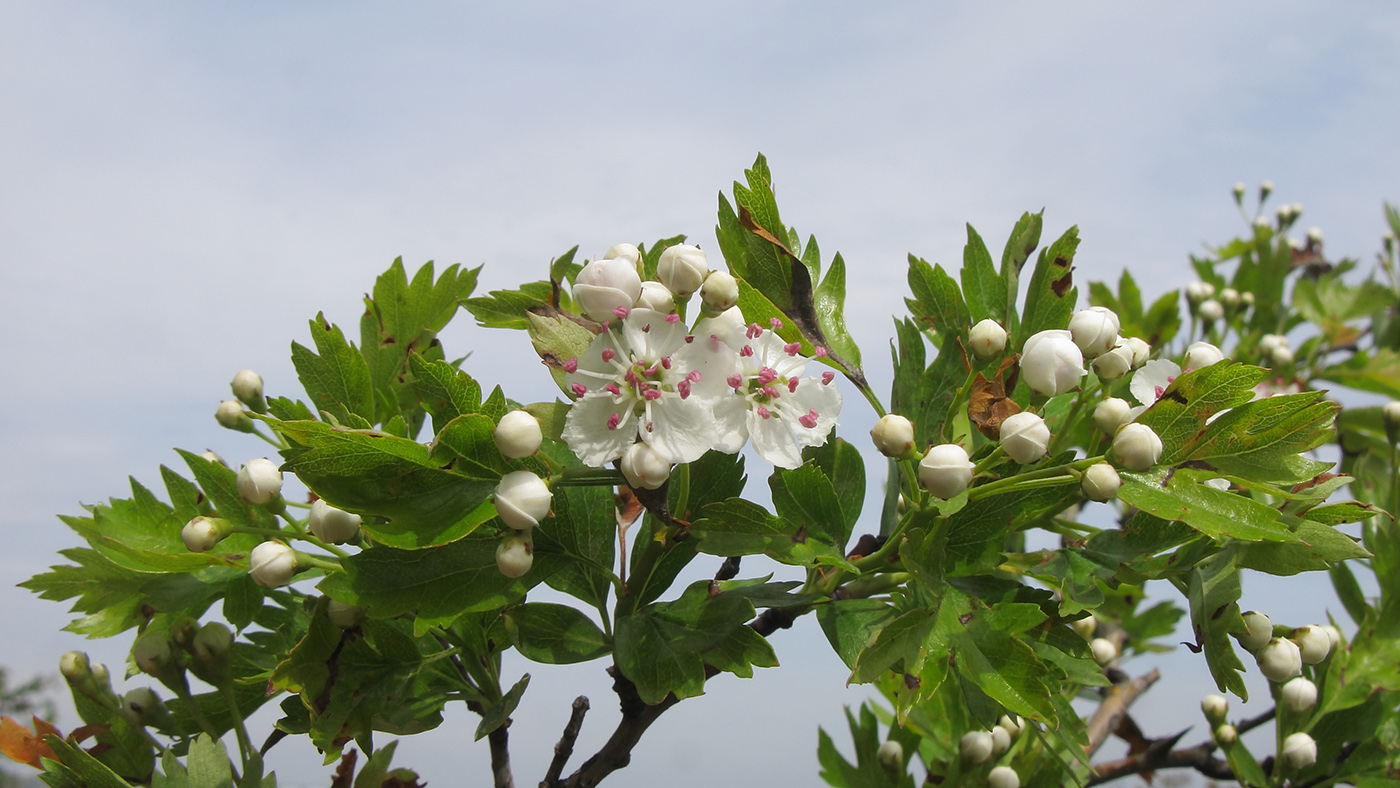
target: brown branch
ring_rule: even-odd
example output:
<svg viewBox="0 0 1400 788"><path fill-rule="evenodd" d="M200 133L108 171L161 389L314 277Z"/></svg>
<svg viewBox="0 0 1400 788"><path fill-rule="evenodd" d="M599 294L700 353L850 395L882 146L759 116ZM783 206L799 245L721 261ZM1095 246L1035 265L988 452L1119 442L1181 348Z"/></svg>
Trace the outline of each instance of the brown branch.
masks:
<svg viewBox="0 0 1400 788"><path fill-rule="evenodd" d="M1146 751L1118 760L1099 764L1094 767L1094 773L1086 785L1092 786L1136 774L1171 768L1192 768L1209 778L1217 780L1233 780L1235 776L1226 761L1213 756L1216 746L1211 739L1189 748L1177 750L1171 748L1188 732L1184 730L1173 737L1156 740ZM1239 736L1273 719L1276 709L1271 709L1253 718L1245 720L1235 726Z"/></svg>
<svg viewBox="0 0 1400 788"><path fill-rule="evenodd" d="M513 776L511 771L508 741L508 729L510 722L508 718L503 724L488 734L491 757L493 778L495 788L514 788Z"/></svg>
<svg viewBox="0 0 1400 788"><path fill-rule="evenodd" d="M618 694L622 717L608 741L577 770L560 784L566 788L592 788L611 773L628 765L631 752L649 726L663 713L679 701L674 695L668 695L660 704L648 705L642 701L634 684L614 666L608 669L614 680L614 691Z"/></svg>
<svg viewBox="0 0 1400 788"><path fill-rule="evenodd" d="M571 715L560 739L554 747L554 756L538 788L553 788L558 784L562 770L573 753L574 746L581 729L583 719L590 706L588 698L580 695L573 701Z"/></svg>
<svg viewBox="0 0 1400 788"><path fill-rule="evenodd" d="M1087 725L1089 741L1085 748L1086 756L1092 756L1117 726L1126 714L1130 705L1160 678L1160 673L1156 668L1148 673L1135 679L1114 685L1107 690L1104 698Z"/></svg>
<svg viewBox="0 0 1400 788"><path fill-rule="evenodd" d="M715 575L713 580L720 581L730 580L740 572L741 556L731 556L725 558Z"/></svg>

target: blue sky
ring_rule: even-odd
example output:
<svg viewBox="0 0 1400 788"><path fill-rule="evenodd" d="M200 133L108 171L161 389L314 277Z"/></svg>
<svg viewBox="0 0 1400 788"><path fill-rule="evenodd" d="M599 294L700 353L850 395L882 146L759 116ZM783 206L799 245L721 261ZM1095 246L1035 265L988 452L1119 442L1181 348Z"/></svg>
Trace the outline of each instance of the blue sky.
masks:
<svg viewBox="0 0 1400 788"><path fill-rule="evenodd" d="M1080 225L1077 281L1114 277L1128 265L1151 294L1187 282L1186 255L1239 229L1229 186L1273 179L1279 201L1304 203L1302 227L1321 226L1331 255L1369 259L1378 245L1382 200L1400 200L1396 74L1400 72L1400 10L1390 3L965 4L894 2L857 10L844 3L579 4L76 3L17 1L0 6L0 304L7 330L8 385L0 388L0 527L10 547L0 558L0 584L7 589L55 561L54 552L75 542L53 516L124 491L126 474L153 480L158 464L179 461L170 448L214 449L234 462L264 453L261 445L215 427L210 415L238 368L258 368L274 393L295 390L286 348L318 310L351 327L374 277L391 261L484 264L483 288L539 277L549 259L576 244L592 255L621 240L644 241L684 232L712 250L716 197L762 151L770 158L785 219L844 257L851 271L848 318L878 386L890 379L881 361L901 301L906 253L956 266L969 221L997 248L1021 211L1046 209L1047 235ZM668 712L613 785L646 785L663 770L679 786L719 780L815 783L815 724L842 728L840 705L860 698L812 625L774 637L783 669L714 682L708 696ZM521 763L546 758L574 693L590 693L595 704L580 750L602 740L615 706L595 666L536 674L515 726ZM80 646L117 665L123 650L56 633L62 609L11 587L0 606L8 662L19 675L51 670L60 652ZM475 353L465 366L525 401L553 395L522 339L473 328L466 317L446 335L450 354ZM400 759L440 786L484 765L484 747L456 753L474 722L461 713L434 739L400 748ZM280 755L290 785L321 783L315 759ZM1180 686L1206 692L1200 665L1180 659ZM719 745L701 751L680 742L701 728ZM852 407L845 431L858 439L870 421ZM1258 580L1245 590L1271 605L1274 586Z"/></svg>

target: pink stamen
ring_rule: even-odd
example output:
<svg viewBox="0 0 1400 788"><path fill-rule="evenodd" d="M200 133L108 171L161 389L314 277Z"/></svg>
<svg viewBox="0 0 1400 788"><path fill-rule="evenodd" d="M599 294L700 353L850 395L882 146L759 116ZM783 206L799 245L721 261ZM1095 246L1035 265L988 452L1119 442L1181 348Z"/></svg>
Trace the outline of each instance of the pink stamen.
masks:
<svg viewBox="0 0 1400 788"><path fill-rule="evenodd" d="M656 375L662 367L662 362L656 362L648 369L644 372L647 376L652 377Z"/></svg>
<svg viewBox="0 0 1400 788"><path fill-rule="evenodd" d="M822 374L822 381L823 385L829 385L834 379L835 373L831 371L827 371Z"/></svg>
<svg viewBox="0 0 1400 788"><path fill-rule="evenodd" d="M627 383L632 384L636 384L637 380L634 369L630 367L624 375L624 379Z"/></svg>
<svg viewBox="0 0 1400 788"><path fill-rule="evenodd" d="M665 357L661 359L661 364L664 369L670 370L672 365L670 357Z"/></svg>
<svg viewBox="0 0 1400 788"><path fill-rule="evenodd" d="M616 352L610 348L603 348L601 352L601 357L604 362L611 362L616 356Z"/></svg>
<svg viewBox="0 0 1400 788"><path fill-rule="evenodd" d="M570 389L575 396L581 398L587 393L587 389L584 385L577 383L572 383Z"/></svg>
<svg viewBox="0 0 1400 788"><path fill-rule="evenodd" d="M649 333L650 327L651 329L651 324L649 323L643 327L642 330L643 333Z"/></svg>
<svg viewBox="0 0 1400 788"><path fill-rule="evenodd" d="M697 382L701 380L702 376L701 372L697 370L694 370L686 375L686 380L690 382Z"/></svg>
<svg viewBox="0 0 1400 788"><path fill-rule="evenodd" d="M828 351L826 347L822 346L815 347L815 356L823 358L828 356Z"/></svg>
<svg viewBox="0 0 1400 788"><path fill-rule="evenodd" d="M688 344L692 343L695 337L692 335L687 335L684 339L684 341Z"/></svg>
<svg viewBox="0 0 1400 788"><path fill-rule="evenodd" d="M761 406L757 410L758 416L759 414L761 418L766 419L770 418L770 413L765 407Z"/></svg>
<svg viewBox="0 0 1400 788"><path fill-rule="evenodd" d="M626 318L629 312L629 308L624 306L619 306L613 310L613 314L620 319Z"/></svg>
<svg viewBox="0 0 1400 788"><path fill-rule="evenodd" d="M743 378L740 374L736 373L729 376L726 380L727 383L731 388L738 389L743 385Z"/></svg>
<svg viewBox="0 0 1400 788"><path fill-rule="evenodd" d="M563 369L568 373L575 373L578 368L578 362L577 358L572 358L564 362Z"/></svg>
<svg viewBox="0 0 1400 788"><path fill-rule="evenodd" d="M774 387L770 385L767 385L762 387L763 394L771 399L776 399L780 397L779 391Z"/></svg>
<svg viewBox="0 0 1400 788"><path fill-rule="evenodd" d="M781 330L783 326L783 322L779 318L775 317L770 319L770 324L775 331Z"/></svg>
<svg viewBox="0 0 1400 788"><path fill-rule="evenodd" d="M809 409L808 413L798 419L801 425L809 429L815 428L817 423L818 415L817 411L814 409Z"/></svg>
<svg viewBox="0 0 1400 788"><path fill-rule="evenodd" d="M660 390L653 388L643 391L643 398L649 401L653 401L660 398L662 394Z"/></svg>
<svg viewBox="0 0 1400 788"><path fill-rule="evenodd" d="M603 388L615 396L620 396L620 390L618 386L614 383L609 383Z"/></svg>
<svg viewBox="0 0 1400 788"><path fill-rule="evenodd" d="M754 351L750 345L746 345L740 350L739 355L742 357L751 357L754 355Z"/></svg>
<svg viewBox="0 0 1400 788"><path fill-rule="evenodd" d="M763 366L757 376L757 379L760 385L766 385L775 380L778 376L775 370Z"/></svg>
<svg viewBox="0 0 1400 788"><path fill-rule="evenodd" d="M687 399L691 392L691 383L687 380L682 380L677 385L677 390L682 400Z"/></svg>
<svg viewBox="0 0 1400 788"><path fill-rule="evenodd" d="M746 337L750 339L754 339L761 335L763 330L757 323L751 323L747 328L746 333Z"/></svg>
<svg viewBox="0 0 1400 788"><path fill-rule="evenodd" d="M1154 390L1155 391L1154 398L1160 399L1164 393L1164 388L1161 386L1156 386Z"/></svg>
<svg viewBox="0 0 1400 788"><path fill-rule="evenodd" d="M795 356L800 351L801 347L800 342L795 342L784 345L785 352L790 356Z"/></svg>
<svg viewBox="0 0 1400 788"><path fill-rule="evenodd" d="M666 322L673 324L679 321L681 317L677 314L673 313L665 317Z"/></svg>
<svg viewBox="0 0 1400 788"><path fill-rule="evenodd" d="M617 413L613 413L607 421L607 428L610 430L616 430L620 423L620 415Z"/></svg>
<svg viewBox="0 0 1400 788"><path fill-rule="evenodd" d="M790 393L795 393L799 383L799 378L794 377L789 380L788 385L788 389Z"/></svg>

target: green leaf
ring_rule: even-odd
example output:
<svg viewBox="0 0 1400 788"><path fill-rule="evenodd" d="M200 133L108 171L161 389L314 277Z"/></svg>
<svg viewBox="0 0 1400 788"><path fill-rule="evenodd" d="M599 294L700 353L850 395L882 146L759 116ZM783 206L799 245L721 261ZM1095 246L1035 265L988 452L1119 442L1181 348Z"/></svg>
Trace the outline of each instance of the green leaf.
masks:
<svg viewBox="0 0 1400 788"><path fill-rule="evenodd" d="M555 487L553 495L552 518L535 532L537 554L556 555L563 559L563 566L547 578L550 587L573 596L596 608L606 606L609 592L615 579L612 572L615 562L617 524L613 497L609 488L597 486ZM544 443L540 451L560 466L575 467L579 463L564 444L551 442Z"/></svg>
<svg viewBox="0 0 1400 788"><path fill-rule="evenodd" d="M877 719L868 706L862 705L859 722L847 707L846 713L856 755L856 764L850 764L839 754L826 731L819 728L818 760L822 768L820 775L828 784L840 788L914 788L914 779L908 772L907 761L916 755L912 740L905 749L906 755L902 768L887 770L881 763L878 755L881 744ZM895 738L896 731L891 729L891 738Z"/></svg>
<svg viewBox="0 0 1400 788"><path fill-rule="evenodd" d="M191 784L203 788L232 788L233 782L231 763L222 742L211 739L207 734L201 734L191 743L187 759L188 779Z"/></svg>
<svg viewBox="0 0 1400 788"><path fill-rule="evenodd" d="M1370 557L1369 553L1348 536L1328 526L1304 519L1293 532L1300 542L1289 544L1274 542L1245 543L1236 546L1237 563L1241 567L1281 576L1292 575L1307 571L1327 570L1334 564L1348 559Z"/></svg>
<svg viewBox="0 0 1400 788"><path fill-rule="evenodd" d="M417 354L408 356L408 364L413 378L413 390L425 409L432 415L434 434L438 433L452 420L461 415L482 412L482 391L480 385L466 373L441 360L428 360Z"/></svg>
<svg viewBox="0 0 1400 788"><path fill-rule="evenodd" d="M594 333L563 315L540 315L527 312L528 330L532 345L548 369L556 384L563 390L565 374L564 365L567 361L583 356L595 337Z"/></svg>
<svg viewBox="0 0 1400 788"><path fill-rule="evenodd" d="M1180 474L1181 478L1174 478L1167 469L1160 467L1141 473L1121 471L1122 486L1119 491L1119 500L1162 519L1180 521L1217 540L1227 537L1248 541L1298 542L1298 538L1280 518L1279 511L1258 500L1200 484L1188 474Z"/></svg>
<svg viewBox="0 0 1400 788"><path fill-rule="evenodd" d="M1342 363L1325 368L1317 373L1315 377L1360 390L1380 394L1395 399L1400 398L1400 353L1388 348L1381 348L1370 353L1358 352Z"/></svg>
<svg viewBox="0 0 1400 788"><path fill-rule="evenodd" d="M957 337L965 349L970 325L969 312L957 284L940 265L935 267L911 254L908 259L909 265L908 282L914 298L905 300L910 312L923 328L937 332L944 337Z"/></svg>
<svg viewBox="0 0 1400 788"><path fill-rule="evenodd" d="M539 281L522 284L519 290L491 291L488 296L467 299L465 305L482 327L528 329L527 310L547 308L552 303L553 287L550 282Z"/></svg>
<svg viewBox="0 0 1400 788"><path fill-rule="evenodd" d="M1268 372L1259 368L1227 361L1185 373L1173 381L1154 404L1138 417L1137 421L1151 428L1163 442L1164 449L1158 463L1163 466L1178 464L1189 456L1210 417L1223 409L1241 407L1253 399L1255 386Z"/></svg>
<svg viewBox="0 0 1400 788"><path fill-rule="evenodd" d="M1310 391L1257 400L1235 408L1209 424L1203 433L1184 451L1172 451L1173 462L1204 463L1226 474L1260 482L1295 484L1310 480L1329 468L1332 464L1308 460L1298 455L1324 444L1331 438L1333 420L1340 407L1334 403L1321 399L1322 392Z"/></svg>
<svg viewBox="0 0 1400 788"><path fill-rule="evenodd" d="M711 555L734 556L764 554L782 563L801 566L815 566L821 558L841 560L845 557L841 547L834 544L821 522L798 521L774 516L758 505L741 498L733 498L706 506L690 529L691 536L697 539L697 550Z"/></svg>
<svg viewBox="0 0 1400 788"><path fill-rule="evenodd" d="M1006 283L1004 277L998 274L986 245L971 224L966 224L967 242L964 249L963 264L960 274L963 293L972 323L988 318L1005 324L1008 305Z"/></svg>
<svg viewBox="0 0 1400 788"><path fill-rule="evenodd" d="M844 518L844 527L835 540L842 545L847 543L863 507L866 488L866 478L864 461L858 449L844 439L833 437L820 447L809 447L803 450L804 464L811 464L820 470L831 483Z"/></svg>
<svg viewBox="0 0 1400 788"><path fill-rule="evenodd" d="M474 740L478 741L506 723L518 704L530 680L530 673L522 676L512 688L503 695L501 699L487 709L476 730Z"/></svg>
<svg viewBox="0 0 1400 788"><path fill-rule="evenodd" d="M1067 476L1063 485L1042 487L992 496L973 501L948 517L946 527L946 573L950 576L965 576L989 570L1000 564L1006 535L1029 527L1061 512L1080 495L1079 484Z"/></svg>
<svg viewBox="0 0 1400 788"><path fill-rule="evenodd" d="M1188 598L1190 605L1190 614L1197 645L1204 648L1208 667L1220 690L1233 692L1237 697L1247 701L1248 695L1241 673L1244 667L1235 653L1230 632L1241 633L1246 629L1237 602L1242 593L1239 574L1229 550L1199 563L1188 575Z"/></svg>
<svg viewBox="0 0 1400 788"><path fill-rule="evenodd" d="M848 330L844 316L844 303L846 295L845 275L846 267L842 256L837 252L824 278L814 292L814 308L820 327L829 347L845 360L857 366L861 363L860 352ZM809 243L809 250L816 250L815 238Z"/></svg>
<svg viewBox="0 0 1400 788"><path fill-rule="evenodd" d="M747 186L734 182L733 189L738 213L721 192L719 222L716 233L724 258L736 276L746 281L785 313L792 308L793 271L790 254L784 254L778 245L765 240L744 226L744 218L779 241L788 235L779 215L772 188L772 178L765 157L760 153L753 166L745 172Z"/></svg>
<svg viewBox="0 0 1400 788"><path fill-rule="evenodd" d="M49 733L42 738L58 757L60 762L70 770L64 776L73 780L70 784L84 788L130 788L129 784L119 775L79 746L68 743L59 737ZM212 788L219 788L219 783L211 782L206 784ZM201 787L207 783L200 783Z"/></svg>
<svg viewBox="0 0 1400 788"><path fill-rule="evenodd" d="M251 574L241 573L225 585L223 611L224 617L237 631L241 631L248 626L262 609L264 600L264 589L252 580Z"/></svg>
<svg viewBox="0 0 1400 788"><path fill-rule="evenodd" d="M818 621L833 649L849 669L854 669L858 655L872 643L883 627L898 615L898 611L888 603L877 599L837 600L818 606L815 612Z"/></svg>
<svg viewBox="0 0 1400 788"><path fill-rule="evenodd" d="M292 343L292 360L302 384L317 410L327 412L342 423L351 422L351 413L373 424L375 419L374 396L370 371L364 356L346 341L340 329L327 321L322 313L309 323L311 336L319 354L297 343Z"/></svg>
<svg viewBox="0 0 1400 788"><path fill-rule="evenodd" d="M592 660L608 654L612 649L604 633L582 612L570 606L547 603L528 603L507 610L504 615L504 623L517 650L528 659L547 664L570 664Z"/></svg>
<svg viewBox="0 0 1400 788"><path fill-rule="evenodd" d="M1024 213L1018 220L1009 236L1002 255L1000 273L1006 284L1006 329L1014 336L1019 336L1019 322L1016 303L1019 288L1019 275L1024 265L1039 244L1043 226L1043 211L1034 214Z"/></svg>
<svg viewBox="0 0 1400 788"><path fill-rule="evenodd" d="M1077 290L1072 285L1072 264L1079 241L1077 227L1071 227L1049 247L1041 251L1031 278L1021 321L1020 333L1015 346L1020 347L1026 338L1046 329L1061 329L1067 325L1077 300Z"/></svg>

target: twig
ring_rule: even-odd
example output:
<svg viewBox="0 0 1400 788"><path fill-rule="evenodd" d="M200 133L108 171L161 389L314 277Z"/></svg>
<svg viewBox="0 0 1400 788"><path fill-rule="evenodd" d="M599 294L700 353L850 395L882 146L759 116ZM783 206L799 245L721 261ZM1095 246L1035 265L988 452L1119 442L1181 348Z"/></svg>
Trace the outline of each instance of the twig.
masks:
<svg viewBox="0 0 1400 788"><path fill-rule="evenodd" d="M1148 673L1126 682L1114 685L1108 689L1102 702L1087 725L1089 741L1085 748L1086 756L1092 756L1117 726L1127 712L1130 705L1145 691L1160 678L1160 671L1154 669Z"/></svg>
<svg viewBox="0 0 1400 788"><path fill-rule="evenodd" d="M1236 778L1227 762L1213 756L1216 746L1211 739L1190 748L1178 750L1171 749L1187 731L1182 731L1172 738L1156 740L1146 751L1119 760L1095 765L1093 774L1086 785L1091 786L1104 783L1130 775L1170 768L1194 768L1204 776L1218 780L1230 780ZM1271 709L1253 718L1245 720L1236 725L1239 736L1274 718L1276 710Z"/></svg>
<svg viewBox="0 0 1400 788"><path fill-rule="evenodd" d="M622 717L609 740L577 770L560 784L566 788L591 788L611 773L628 765L631 751L648 727L663 713L678 702L674 695L668 695L660 704L648 705L642 701L633 683L629 680L615 666L609 668L609 672L614 678L614 691L618 694Z"/></svg>
<svg viewBox="0 0 1400 788"><path fill-rule="evenodd" d="M487 735L490 748L493 775L495 788L514 788L508 744L508 728L511 721L507 721Z"/></svg>
<svg viewBox="0 0 1400 788"><path fill-rule="evenodd" d="M573 701L571 715L560 739L554 747L554 756L543 779L538 788L554 788L558 783L562 770L573 753L575 742L580 732L583 719L590 706L588 698L580 695Z"/></svg>
<svg viewBox="0 0 1400 788"><path fill-rule="evenodd" d="M741 556L731 556L725 558L717 572L714 578L717 581L723 581L732 579L740 572Z"/></svg>

